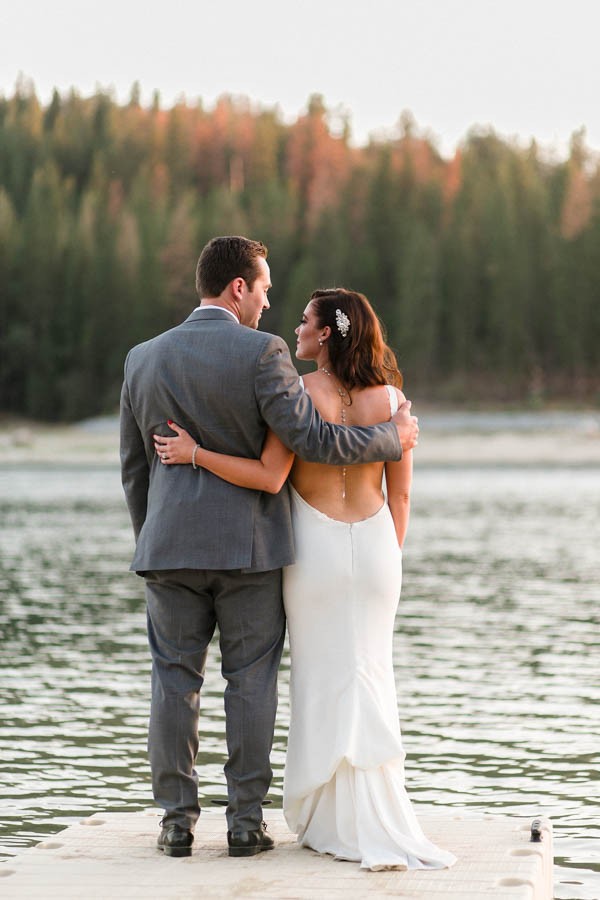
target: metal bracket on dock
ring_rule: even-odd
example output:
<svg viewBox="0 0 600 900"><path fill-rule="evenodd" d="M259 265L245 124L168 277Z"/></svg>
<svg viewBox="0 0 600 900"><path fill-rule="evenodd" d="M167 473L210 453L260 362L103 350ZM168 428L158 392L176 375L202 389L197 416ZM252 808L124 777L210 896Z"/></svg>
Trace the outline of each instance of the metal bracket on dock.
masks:
<svg viewBox="0 0 600 900"><path fill-rule="evenodd" d="M538 843L543 841L543 832L544 828L548 828L548 820L543 817L536 817L531 824L531 831L530 842L534 842Z"/></svg>

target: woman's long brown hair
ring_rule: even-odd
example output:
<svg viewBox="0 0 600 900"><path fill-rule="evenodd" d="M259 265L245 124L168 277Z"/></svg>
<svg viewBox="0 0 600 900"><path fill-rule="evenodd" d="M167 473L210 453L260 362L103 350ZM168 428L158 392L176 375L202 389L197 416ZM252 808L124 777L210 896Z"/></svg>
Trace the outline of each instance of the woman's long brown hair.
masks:
<svg viewBox="0 0 600 900"><path fill-rule="evenodd" d="M385 384L391 384L400 388L404 382L394 353L387 344L384 329L369 301L363 294L343 288L316 290L310 298L319 328L329 326L332 332L328 340L329 361L332 371L347 389ZM344 314L350 322L345 338L339 329L336 317L337 310Z"/></svg>

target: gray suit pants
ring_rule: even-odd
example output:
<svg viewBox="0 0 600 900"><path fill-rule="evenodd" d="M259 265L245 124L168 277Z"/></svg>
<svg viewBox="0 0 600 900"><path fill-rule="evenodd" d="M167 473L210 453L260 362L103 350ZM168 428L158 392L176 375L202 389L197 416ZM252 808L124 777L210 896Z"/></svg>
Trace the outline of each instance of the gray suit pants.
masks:
<svg viewBox="0 0 600 900"><path fill-rule="evenodd" d="M225 706L228 758L225 768L228 791L227 824L231 831L258 829L262 818L262 804L272 777L270 757L277 704L277 674L284 641L285 623L281 591L281 569L256 573L181 569L146 573L148 632L152 661L152 697L148 745L155 801L166 810L163 822L193 829L200 812L195 764L199 746L198 729L201 690L209 644L218 624L223 676L226 680Z"/></svg>

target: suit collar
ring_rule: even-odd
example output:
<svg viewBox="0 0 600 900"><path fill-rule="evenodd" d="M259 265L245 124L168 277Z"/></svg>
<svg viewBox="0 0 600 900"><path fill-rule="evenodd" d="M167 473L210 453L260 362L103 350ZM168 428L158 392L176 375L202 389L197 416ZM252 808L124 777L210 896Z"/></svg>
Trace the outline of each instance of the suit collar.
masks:
<svg viewBox="0 0 600 900"><path fill-rule="evenodd" d="M223 308L217 307L197 307L185 321L210 320L219 320L228 322L234 325L239 324L233 315Z"/></svg>

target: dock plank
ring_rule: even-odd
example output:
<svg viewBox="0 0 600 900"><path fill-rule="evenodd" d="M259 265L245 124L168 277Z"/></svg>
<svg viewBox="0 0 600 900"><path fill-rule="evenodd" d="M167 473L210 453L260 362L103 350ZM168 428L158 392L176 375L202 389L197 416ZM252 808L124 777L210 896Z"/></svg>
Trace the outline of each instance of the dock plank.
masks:
<svg viewBox="0 0 600 900"><path fill-rule="evenodd" d="M552 900L552 829L549 821L543 824L541 843L530 843L531 820L504 816L462 813L452 809L418 814L427 836L459 857L456 865L449 870L389 871L373 872L361 870L357 863L339 861L299 846L287 828L281 810L268 810L265 817L276 844L276 850L249 858L231 858L227 855L225 818L223 810L204 810L198 823L192 857L178 859L165 857L155 848L159 817L156 811L95 814L0 865L0 895L16 900L133 900L218 900L222 898L276 898L280 900L308 900L392 897L413 900Z"/></svg>

